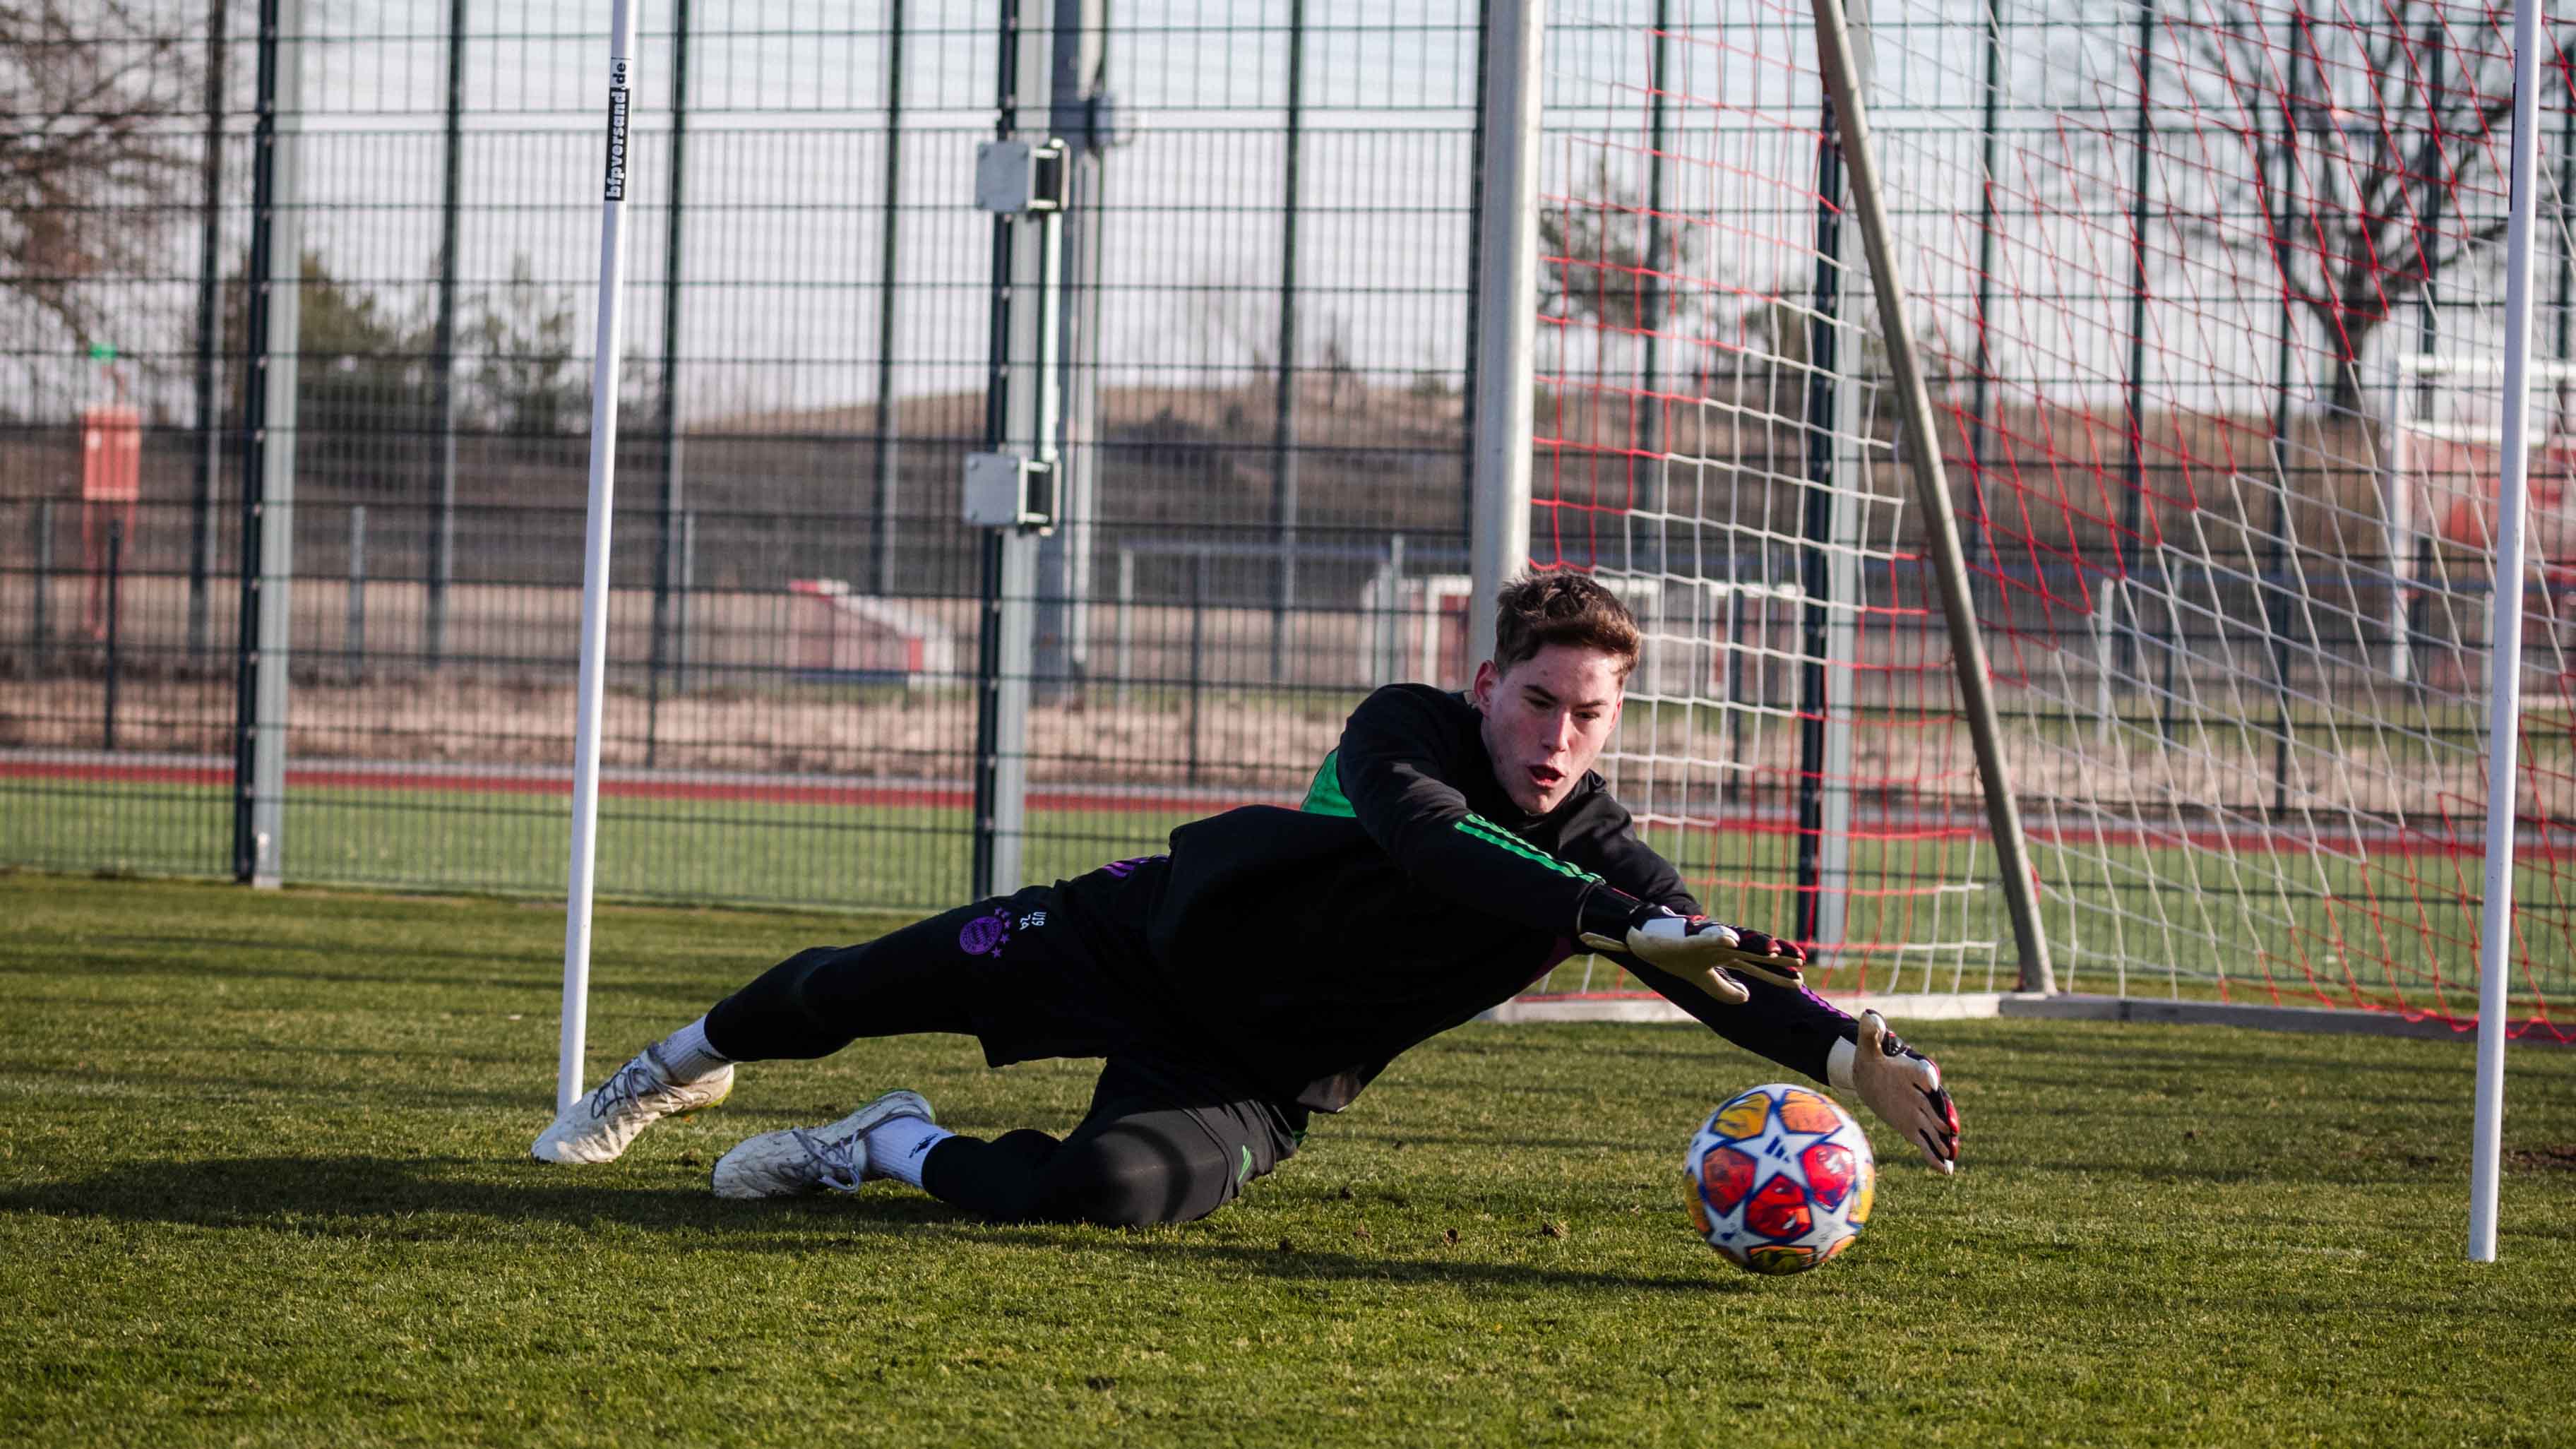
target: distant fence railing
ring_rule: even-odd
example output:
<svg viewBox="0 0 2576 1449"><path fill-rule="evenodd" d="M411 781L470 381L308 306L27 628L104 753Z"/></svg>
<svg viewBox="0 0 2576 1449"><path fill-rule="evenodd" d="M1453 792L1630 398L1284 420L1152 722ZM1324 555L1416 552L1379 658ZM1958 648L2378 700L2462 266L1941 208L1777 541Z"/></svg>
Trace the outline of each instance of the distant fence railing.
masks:
<svg viewBox="0 0 2576 1449"><path fill-rule="evenodd" d="M863 519L688 510L656 653L649 517L628 518L609 636L609 886L621 894L894 907L938 905L969 839L975 582L961 570L904 594L863 594L845 577L868 551ZM294 879L542 892L556 885L579 606L579 514L556 507L467 509L438 652L424 647L428 592L418 509L350 503L295 509L285 856ZM1300 602L1283 611L1273 590L1283 548L1254 532L1126 526L1094 529L1090 592L1041 600L1041 617L1078 634L1042 652L1028 750L1035 860L1076 870L1084 853L1150 847L1180 818L1247 799L1293 800L1361 694L1395 678L1465 685L1464 540L1456 535L1308 531L1296 550ZM238 572L218 531L215 572L196 575L185 505L86 506L73 498L0 498L0 862L218 875L229 871L241 665ZM2276 676L2271 658L2232 654L2226 619L2255 611L2269 582L2249 563L2158 594L2210 605L2072 612L2016 604L2065 585L2046 573L1990 572L1988 613L2013 612L2027 655L1998 661L2008 727L2027 733L2115 727L2199 753L2243 749L2233 797L2165 807L2264 811L2291 782L2313 808L2320 783L2272 779L2265 739L2211 741L2191 702L2214 691L2277 698L2276 727L2300 739L2325 727L2308 703L2353 686L2388 640L2370 569L2304 583L2314 596L2348 595ZM1794 561L1747 556L1713 570L1719 581L1632 599L1649 635L1625 738L1635 742L1704 706L1725 721L1726 743L1701 747L1740 764L1723 796L1659 799L1642 784L1640 806L1760 813L1764 776L1794 773L1791 669L1797 620ZM1904 658L1938 619L1910 566L1883 593L1865 640L1857 707L1871 706L1871 650ZM846 873L772 872L783 827L836 840L854 863ZM2428 798L2353 799L2353 809L2394 821L2437 811L2445 783L2427 779ZM2106 709L2080 720L2051 714L2070 678L2095 681ZM2536 679L2563 657L2553 613L2526 640ZM2479 722L2456 709L2423 714L2419 729L2466 741ZM614 855L622 831L663 842L635 860ZM2482 657L2477 640L2443 640L2465 667ZM920 518L903 524L916 540L953 525ZM2444 651L2416 638L2435 674ZM2024 780L2036 797L2066 783Z"/></svg>

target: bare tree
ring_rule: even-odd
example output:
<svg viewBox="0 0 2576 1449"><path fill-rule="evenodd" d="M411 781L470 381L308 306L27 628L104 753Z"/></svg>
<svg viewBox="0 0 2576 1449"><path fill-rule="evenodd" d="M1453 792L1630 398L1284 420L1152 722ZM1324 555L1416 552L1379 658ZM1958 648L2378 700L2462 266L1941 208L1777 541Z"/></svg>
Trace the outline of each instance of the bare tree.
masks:
<svg viewBox="0 0 2576 1449"><path fill-rule="evenodd" d="M2329 406L2347 414L2361 408L2365 355L2373 334L2447 271L2490 250L2506 229L2502 175L2512 98L2509 38L2497 34L2494 12L2433 0L2390 0L2343 8L2305 0L2286 9L2263 0L2215 0L2168 25L2181 64L2156 75L2158 108L2215 116L2242 141L2242 164L2205 182L2201 196L2175 198L2185 239L2217 242L2267 267L2334 357ZM2569 30L2550 49L2576 41Z"/></svg>
<svg viewBox="0 0 2576 1449"><path fill-rule="evenodd" d="M576 363L577 321L571 300L537 278L531 258L523 252L514 258L510 277L462 330L463 350L479 358L474 379L485 425L512 436L541 437L572 433L587 422L592 400L590 379ZM629 366L622 375L635 378L643 369Z"/></svg>
<svg viewBox="0 0 2576 1449"><path fill-rule="evenodd" d="M1700 318L1706 282L1693 277L1701 235L1687 221L1668 215L1658 218L1636 189L1614 173L1607 150L1596 155L1590 172L1563 202L1543 202L1537 219L1539 313L1561 325L1540 327L1539 367L1567 390L1546 407L1558 411L1562 426L1598 445L1662 451L1664 410L1643 395L1688 368L1687 352L1667 340L1688 336ZM1658 377L1628 383L1629 368L1641 372L1655 358Z"/></svg>
<svg viewBox="0 0 2576 1449"><path fill-rule="evenodd" d="M1694 314L1699 300L1689 279L1699 251L1700 235L1685 221L1666 216L1650 242L1650 212L1634 191L1614 178L1606 156L1597 158L1592 175L1578 193L1588 201L1543 206L1537 221L1541 254L1540 308L1543 315L1594 323L1611 332L1634 334L1651 327L1671 331Z"/></svg>
<svg viewBox="0 0 2576 1449"><path fill-rule="evenodd" d="M33 339L50 325L76 344L103 339L111 293L88 283L165 275L173 264L163 248L164 228L187 209L195 130L176 121L192 111L199 59L186 34L166 16L128 0L0 0L0 257L0 313L15 336Z"/></svg>

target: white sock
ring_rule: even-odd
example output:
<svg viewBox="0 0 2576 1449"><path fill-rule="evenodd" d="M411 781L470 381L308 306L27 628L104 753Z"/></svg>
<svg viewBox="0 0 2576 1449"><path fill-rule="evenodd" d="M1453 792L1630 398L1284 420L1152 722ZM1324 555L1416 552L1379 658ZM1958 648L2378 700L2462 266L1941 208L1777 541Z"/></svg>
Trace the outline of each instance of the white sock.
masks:
<svg viewBox="0 0 2576 1449"><path fill-rule="evenodd" d="M956 1134L919 1117L901 1116L889 1119L866 1134L867 1176L891 1178L915 1187L923 1186L922 1168L932 1147Z"/></svg>
<svg viewBox="0 0 2576 1449"><path fill-rule="evenodd" d="M712 1076L731 1063L731 1059L716 1052L708 1043L705 1031L705 1020L702 1016L654 1045L653 1054L675 1085L690 1083Z"/></svg>

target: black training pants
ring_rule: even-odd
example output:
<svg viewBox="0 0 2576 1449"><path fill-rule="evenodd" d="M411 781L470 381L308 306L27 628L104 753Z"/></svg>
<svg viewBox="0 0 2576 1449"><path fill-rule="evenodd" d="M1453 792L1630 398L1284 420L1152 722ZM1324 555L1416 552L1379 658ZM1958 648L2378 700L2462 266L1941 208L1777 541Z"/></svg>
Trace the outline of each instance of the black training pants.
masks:
<svg viewBox="0 0 2576 1449"><path fill-rule="evenodd" d="M960 1135L941 1142L923 1162L926 1189L955 1206L995 1220L1079 1221L1119 1225L1187 1221L1206 1216L1292 1154L1305 1122L1304 1110L1272 1101L1129 993L1100 967L1103 949L1141 949L1141 909L1159 883L1160 859L1120 863L1088 883L1089 914L1076 921L1054 887L1036 887L944 913L857 947L809 949L779 964L708 1012L706 1033L715 1050L738 1061L825 1056L861 1037L937 1032L975 1035L993 1066L1046 1057L1105 1057L1104 1068L1085 1118L1064 1138L1024 1128L987 1141Z"/></svg>

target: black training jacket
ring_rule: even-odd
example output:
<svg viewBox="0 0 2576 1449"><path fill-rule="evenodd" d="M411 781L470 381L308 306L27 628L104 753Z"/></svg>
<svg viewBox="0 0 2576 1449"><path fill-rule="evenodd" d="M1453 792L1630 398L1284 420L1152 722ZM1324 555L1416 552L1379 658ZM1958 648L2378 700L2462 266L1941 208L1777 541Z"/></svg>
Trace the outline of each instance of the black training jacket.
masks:
<svg viewBox="0 0 2576 1449"><path fill-rule="evenodd" d="M1310 1108L1338 1112L1399 1053L1514 996L1572 953L1585 928L1618 938L1639 900L1699 914L1674 868L1637 838L1628 813L1589 771L1562 805L1544 816L1523 815L1504 793L1480 737L1480 716L1464 696L1414 684L1379 688L1354 712L1299 809L1240 807L1175 830L1167 879L1149 918L1147 959L1112 967L1184 1027L1249 1068L1266 1090ZM1821 1081L1832 1041L1855 1036L1851 1018L1810 993L1748 980L1750 1003L1726 1007L1680 979L1619 954L1619 964L1732 1042Z"/></svg>

